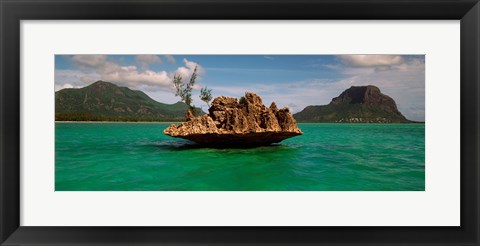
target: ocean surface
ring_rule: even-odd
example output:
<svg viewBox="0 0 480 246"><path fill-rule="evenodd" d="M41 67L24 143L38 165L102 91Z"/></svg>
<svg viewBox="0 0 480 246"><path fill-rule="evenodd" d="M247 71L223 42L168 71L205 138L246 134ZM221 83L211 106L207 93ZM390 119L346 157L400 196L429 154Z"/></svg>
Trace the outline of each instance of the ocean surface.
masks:
<svg viewBox="0 0 480 246"><path fill-rule="evenodd" d="M421 191L425 190L425 130L423 124L298 124L304 135L288 139L275 146L261 147L246 149L224 149L202 148L186 140L166 136L161 132L171 123L55 123L55 191Z"/></svg>

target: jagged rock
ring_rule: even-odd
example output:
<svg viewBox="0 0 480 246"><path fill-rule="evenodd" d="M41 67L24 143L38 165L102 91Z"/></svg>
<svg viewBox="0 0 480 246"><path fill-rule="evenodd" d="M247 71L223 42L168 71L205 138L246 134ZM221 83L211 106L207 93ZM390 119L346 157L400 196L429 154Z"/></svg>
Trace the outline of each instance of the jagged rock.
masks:
<svg viewBox="0 0 480 246"><path fill-rule="evenodd" d="M413 121L406 119L398 109L394 100L390 97L382 93L378 87L371 85L366 86L353 86L343 92L337 97L333 98L328 105L308 106L294 115L295 119L300 122L338 123L410 123Z"/></svg>
<svg viewBox="0 0 480 246"><path fill-rule="evenodd" d="M296 122L288 108L278 109L274 101L268 109L262 102L262 99L254 93L247 92L244 97L239 100L229 97L222 96L214 99L207 115L203 115L195 118L191 112L187 112L186 121L180 125L172 125L164 130L164 134L174 137L178 137L190 140L200 144L209 145L226 146L249 146L268 145L272 143L277 143L287 138L303 134L297 126Z"/></svg>

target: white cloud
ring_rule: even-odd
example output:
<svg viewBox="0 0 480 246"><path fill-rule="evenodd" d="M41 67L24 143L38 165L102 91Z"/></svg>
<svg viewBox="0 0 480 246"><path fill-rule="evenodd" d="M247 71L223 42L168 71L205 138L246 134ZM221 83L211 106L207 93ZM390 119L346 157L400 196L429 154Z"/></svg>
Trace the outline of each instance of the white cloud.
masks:
<svg viewBox="0 0 480 246"><path fill-rule="evenodd" d="M376 61L377 67L373 66L366 66L365 64L374 64L374 61L365 62L363 66L352 67L348 65L335 68L344 73L347 77L335 83L340 88L346 89L353 85L361 86L362 85L374 85L380 88L383 93L390 96L396 101L398 109L409 119L419 121L424 121L425 117L424 113L425 109L425 62L423 58L409 58L401 57L401 59L393 58L397 56L385 56L381 59L372 59ZM386 64L389 64L388 69L386 68Z"/></svg>
<svg viewBox="0 0 480 246"><path fill-rule="evenodd" d="M161 58L159 56L155 55L137 55L135 58L138 63L143 70L148 70L150 64L161 64L162 62Z"/></svg>
<svg viewBox="0 0 480 246"><path fill-rule="evenodd" d="M74 86L68 83L64 84L55 84L55 91L57 91L68 88L74 88Z"/></svg>
<svg viewBox="0 0 480 246"><path fill-rule="evenodd" d="M81 66L93 67L98 66L104 64L107 60L107 56L105 55L76 55L72 57L71 60Z"/></svg>
<svg viewBox="0 0 480 246"><path fill-rule="evenodd" d="M313 78L301 81L293 81L290 83L266 84L261 81L245 81L243 86L239 85L232 86L228 85L222 86L209 86L213 91L214 97L222 95L236 97L241 97L247 91L252 91L261 96L265 105L269 106L272 101L275 101L279 107L283 107L288 106L293 113L299 112L307 106L312 105L323 105L328 104L331 100L345 90L354 85L374 85L380 88L383 93L390 96L395 100L400 111L409 119L419 121L425 121L425 60L421 57L407 57L403 56L402 63L395 64L398 59L390 59L395 62L385 63L376 62L380 66L359 66L355 67L341 63L329 68L336 70L345 76L339 80L320 78ZM388 69L382 69L386 64L390 64Z"/></svg>
<svg viewBox="0 0 480 246"><path fill-rule="evenodd" d="M387 67L395 65L399 65L404 62L404 58L399 55L341 55L337 56L340 61L346 65L354 67Z"/></svg>
<svg viewBox="0 0 480 246"><path fill-rule="evenodd" d="M239 98L244 95L247 91L253 92L260 96L264 104L269 107L272 102L275 102L279 108L288 107L294 113L301 111L307 106L312 105L320 105L327 104L334 96L338 96L340 89L336 88L333 83L325 83L325 80L311 80L309 81L300 81L294 82L280 86L276 84L265 84L260 82L254 83L248 83L244 86L209 86L212 91L213 96L216 97L221 95Z"/></svg>
<svg viewBox="0 0 480 246"><path fill-rule="evenodd" d="M56 88L61 88L61 86L68 83L76 87L82 87L98 80L102 80L115 83L120 86L126 86L132 89L146 89L150 91L173 91L173 86L171 82L175 74L181 74L184 80L190 79L194 69L197 65L198 81L205 72L202 66L195 62L183 59L185 66L179 67L173 72L161 71L154 71L150 69L143 70L134 65L123 66L118 64L114 61L110 60L104 55L75 55L70 58L71 63L80 69L76 70L55 70L55 80ZM137 58L137 61L154 62L159 62L155 57L142 56Z"/></svg>
<svg viewBox="0 0 480 246"><path fill-rule="evenodd" d="M95 73L89 73L78 70L64 69L60 70L56 69L55 72L55 91L65 88L76 88L84 86L100 79Z"/></svg>
<svg viewBox="0 0 480 246"><path fill-rule="evenodd" d="M169 55L164 55L164 56L167 60L169 63L174 64L176 63L176 61L174 57L175 56Z"/></svg>
<svg viewBox="0 0 480 246"><path fill-rule="evenodd" d="M205 72L204 68L197 63L184 58L183 61L185 65L186 66L179 67L173 72L170 75L171 78L176 75L180 75L182 77L183 81L189 81L191 77L196 67L197 69L197 76L198 74L197 80L199 80L201 76L205 74ZM198 85L199 84L195 85L198 86Z"/></svg>
<svg viewBox="0 0 480 246"><path fill-rule="evenodd" d="M106 55L75 55L70 58L73 64L80 68L84 72L89 73L87 72L95 71L100 74L112 73L119 69L120 65L108 60Z"/></svg>
<svg viewBox="0 0 480 246"><path fill-rule="evenodd" d="M91 82L100 80L100 77L95 75L87 75L80 77L80 81L81 81L85 84L90 84Z"/></svg>
<svg viewBox="0 0 480 246"><path fill-rule="evenodd" d="M162 61L160 57L156 55L136 55L136 60L141 62L152 63L161 63Z"/></svg>
<svg viewBox="0 0 480 246"><path fill-rule="evenodd" d="M283 107L288 106L293 113L299 112L309 105L323 105L327 104L335 97L352 86L374 85L380 88L381 92L391 97L396 101L398 109L409 119L419 121L424 121L425 101L425 66L424 59L420 58L403 58L403 63L397 65L393 65L388 69L383 70L372 67L351 67L343 65L337 66L330 68L336 70L345 75L342 79L336 80L320 78L316 78L300 81L294 81L290 83L266 84L259 81L246 81L244 86L237 85L235 86L209 86L213 91L214 97L222 95L236 97L241 97L247 91L252 91L261 96L265 105L269 106L272 101L275 101L279 107Z"/></svg>

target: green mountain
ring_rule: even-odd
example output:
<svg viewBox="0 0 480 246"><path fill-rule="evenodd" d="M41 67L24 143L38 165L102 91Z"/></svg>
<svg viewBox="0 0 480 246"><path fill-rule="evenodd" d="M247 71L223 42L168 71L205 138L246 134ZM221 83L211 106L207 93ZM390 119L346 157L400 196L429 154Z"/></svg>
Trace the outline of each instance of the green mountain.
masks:
<svg viewBox="0 0 480 246"><path fill-rule="evenodd" d="M179 102L172 104L166 104L155 101L143 92L136 90L132 90L126 87L120 87L112 83L103 81L98 81L83 88L75 88L63 89L55 93L55 120L58 121L183 121L188 107L185 103ZM198 107L196 110L198 114L204 114Z"/></svg>
<svg viewBox="0 0 480 246"><path fill-rule="evenodd" d="M333 98L331 102L327 105L317 106L308 106L300 112L293 115L297 122L344 123L413 123L404 117L398 110L395 101L390 97L381 93L378 87L370 85L368 86L353 86L343 92L337 97Z"/></svg>

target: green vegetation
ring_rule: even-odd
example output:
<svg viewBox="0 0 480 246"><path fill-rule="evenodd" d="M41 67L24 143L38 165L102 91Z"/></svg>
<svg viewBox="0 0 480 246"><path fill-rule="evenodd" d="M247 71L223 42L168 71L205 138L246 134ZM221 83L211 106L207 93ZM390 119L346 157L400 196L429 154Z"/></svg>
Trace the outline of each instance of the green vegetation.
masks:
<svg viewBox="0 0 480 246"><path fill-rule="evenodd" d="M367 86L352 86L348 89L344 91L337 97L333 98L331 102L327 105L319 106L309 106L300 112L293 115L298 122L307 122L316 123L320 122L329 123L414 123L406 118L398 111L395 101L390 97L381 93L380 89L375 86L369 85Z"/></svg>
<svg viewBox="0 0 480 246"><path fill-rule="evenodd" d="M120 122L180 122L184 121L184 117L178 118L143 118L139 117L135 118L129 117L121 117L123 116L113 117L99 116L94 114L86 113L65 113L63 114L56 114L55 121L96 121L101 122L99 121Z"/></svg>
<svg viewBox="0 0 480 246"><path fill-rule="evenodd" d="M166 104L155 101L143 92L135 90L131 90L126 87L119 87L112 83L102 81L98 81L86 87L77 89L63 89L55 93L55 120L58 121L183 121L185 112L190 107L184 103L180 102L173 104ZM194 110L199 114L204 114L198 107Z"/></svg>
<svg viewBox="0 0 480 246"><path fill-rule="evenodd" d="M182 78L181 75L174 75L174 78L173 83L176 90L175 96L179 96L180 97L182 102L189 106L189 110L193 110L194 109L194 105L192 103L192 92L195 81L197 77L197 66L195 66L195 68L190 79L187 83L184 83Z"/></svg>
<svg viewBox="0 0 480 246"><path fill-rule="evenodd" d="M305 109L298 113L294 114L296 121L300 123L314 123L318 122L331 123L353 123L357 122L374 123L406 123L410 122L401 115L396 115L377 107L373 107L361 104L341 104L337 105L307 106Z"/></svg>
<svg viewBox="0 0 480 246"><path fill-rule="evenodd" d="M205 88L201 88L200 95L201 96L199 96L202 101L206 102L208 107L210 108L210 102L212 99L211 91L213 90L206 88L208 87L203 87Z"/></svg>
<svg viewBox="0 0 480 246"><path fill-rule="evenodd" d="M175 96L179 96L184 103L190 107L187 109L192 111L195 116L199 112L192 110L196 107L192 103L192 90L198 76L197 71L197 66L195 66L194 70L191 77L189 81L185 83L181 75L174 74L173 84L176 90ZM210 107L210 101L212 100L211 89L205 87L201 89L199 96L201 100L207 103L208 107Z"/></svg>

